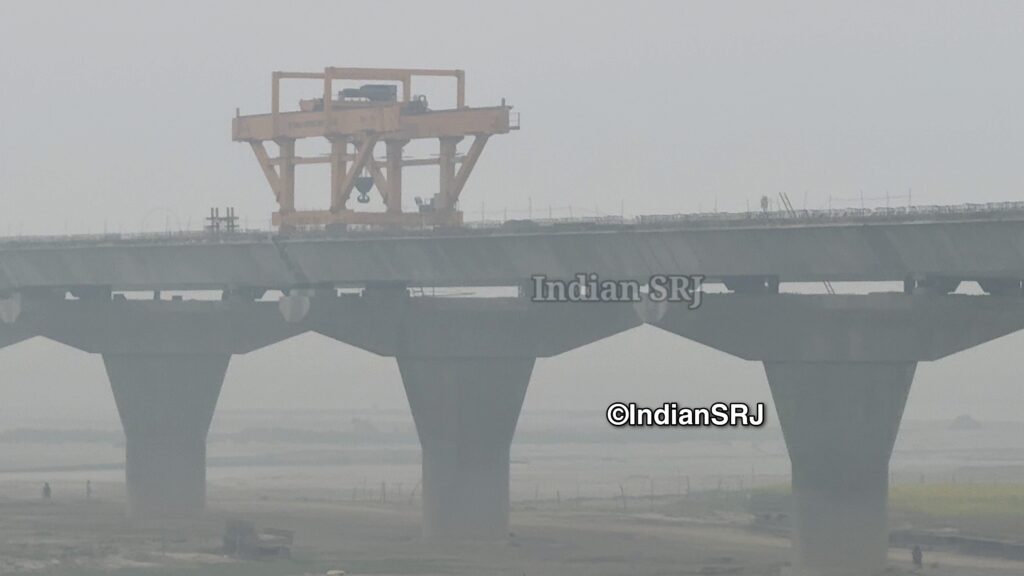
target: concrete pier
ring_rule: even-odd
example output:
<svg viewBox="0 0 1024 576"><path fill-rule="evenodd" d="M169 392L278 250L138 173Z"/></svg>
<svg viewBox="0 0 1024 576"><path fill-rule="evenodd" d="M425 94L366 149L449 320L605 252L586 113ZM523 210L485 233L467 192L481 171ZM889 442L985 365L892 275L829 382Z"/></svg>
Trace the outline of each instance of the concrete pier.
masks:
<svg viewBox="0 0 1024 576"><path fill-rule="evenodd" d="M130 517L149 523L191 518L204 509L206 495L206 439L230 358L285 339L306 329L284 321L276 303L247 301L111 300L109 294L91 299L77 300L51 299L29 303L20 321L41 335L73 347L102 355L126 438L126 482Z"/></svg>
<svg viewBox="0 0 1024 576"><path fill-rule="evenodd" d="M683 306L649 306L644 316L652 325L745 359L763 362L791 461L793 567L800 576L865 576L883 571L888 548L887 506L889 461L917 362L934 360L1024 328L1024 299L987 296L877 294L865 295L730 294L705 296L701 308L689 311Z"/></svg>
<svg viewBox="0 0 1024 576"><path fill-rule="evenodd" d="M423 531L426 537L437 540L495 539L507 537L509 520L510 446L536 357L550 357L636 326L640 323L632 305L538 304L522 298L460 298L410 297L405 288L367 291L362 295L318 299L310 313L318 332L372 352L396 357L422 448Z"/></svg>
<svg viewBox="0 0 1024 576"><path fill-rule="evenodd" d="M437 539L497 539L507 536L509 517L509 456L511 443L534 363L534 358L480 358L432 359L398 357L398 363L422 447L423 528L425 537Z"/></svg>
<svg viewBox="0 0 1024 576"><path fill-rule="evenodd" d="M801 574L873 574L884 569L888 542L887 507L889 461L915 369L916 363L787 363L765 362L765 369L791 461L794 556Z"/></svg>
<svg viewBox="0 0 1024 576"><path fill-rule="evenodd" d="M200 355L140 354L103 354L104 361L126 438L126 480L129 510L132 517L144 520L193 516L204 509L206 494L206 438L230 358L227 354Z"/></svg>

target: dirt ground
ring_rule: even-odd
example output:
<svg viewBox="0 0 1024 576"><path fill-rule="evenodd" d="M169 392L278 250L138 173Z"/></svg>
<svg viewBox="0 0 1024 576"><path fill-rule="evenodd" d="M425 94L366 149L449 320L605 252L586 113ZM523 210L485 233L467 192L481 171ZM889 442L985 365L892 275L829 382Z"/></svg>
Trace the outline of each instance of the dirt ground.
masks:
<svg viewBox="0 0 1024 576"><path fill-rule="evenodd" d="M618 510L615 502L519 504L513 510L513 535L501 542L448 545L427 544L419 536L419 508L407 502L386 504L310 498L246 497L243 492L221 491L205 518L187 528L176 526L139 527L126 520L119 500L0 500L0 574L63 575L126 574L293 575L322 574L329 569L343 569L349 574L617 575L709 574L786 575L789 543L785 538L758 533L729 518L672 518L649 512ZM244 561L224 557L218 550L225 520L241 516L262 526L296 530L296 544L291 559ZM1022 574L1024 563L979 559L937 553L930 555L924 574L988 576ZM893 549L891 558L895 573L909 569L909 553Z"/></svg>
<svg viewBox="0 0 1024 576"><path fill-rule="evenodd" d="M563 417L526 417L512 451L512 536L499 542L438 546L420 539L419 452L410 421L374 420L377 437L346 441L349 424L335 429L336 416L305 417L284 432L255 428L266 416L226 419L211 438L208 460L208 514L190 525L137 526L125 518L123 448L114 429L97 438L78 432L0 443L0 575L204 575L301 576L341 569L350 574L545 575L560 576L728 574L782 576L788 573L789 543L785 533L751 529L752 495L788 486L788 463L780 433L774 429L744 436L738 433L671 437L658 441L614 435L604 427L581 432ZM1021 524L988 521L994 506L1000 510L1020 492L1002 486L1018 484L1024 460L1017 427L956 434L940 426L907 426L894 456L893 527L938 530L965 528L980 536L1019 540ZM290 559L242 561L223 556L219 547L227 520L243 519L262 527L294 530L295 542ZM1004 576L1024 574L1024 563L960 556L928 550L923 574L942 576ZM891 550L892 574L910 572L909 550ZM54 487L51 501L39 498L43 480ZM93 485L92 499L85 498L86 479Z"/></svg>

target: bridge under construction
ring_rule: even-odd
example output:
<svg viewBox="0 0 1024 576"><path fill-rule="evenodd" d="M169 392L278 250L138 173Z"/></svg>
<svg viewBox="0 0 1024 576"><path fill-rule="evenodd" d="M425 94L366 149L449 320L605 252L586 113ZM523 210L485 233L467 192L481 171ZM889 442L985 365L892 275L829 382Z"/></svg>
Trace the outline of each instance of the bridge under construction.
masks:
<svg viewBox="0 0 1024 576"><path fill-rule="evenodd" d="M503 538L509 533L509 449L536 358L558 355L646 323L764 367L792 462L794 564L803 575L868 574L884 568L887 549L888 465L916 367L1024 328L1024 207L1018 204L844 211L685 215L574 221L512 221L472 227L463 225L457 202L488 137L515 129L509 106L467 108L462 71L330 69L312 74L275 73L271 114L235 117L233 138L250 144L278 202L277 233L216 230L193 234L1 239L0 244L0 347L41 336L103 357L126 437L126 476L130 515L142 521L199 514L205 505L206 437L230 358L312 331L380 356L395 357L422 447L424 535L436 539ZM602 304L538 303L529 297L532 276L570 281L580 271L611 279L643 281L657 274L701 275L713 290L696 310L683 303ZM330 205L319 212L294 210L294 170L313 161L331 164ZM401 169L422 163L440 166L439 189L410 213L402 211ZM411 91L412 78L424 75L451 77L456 83L456 108L434 111ZM278 83L290 79L322 81L322 93L289 112L281 109ZM404 142L419 138L438 140L438 157L421 161L403 157ZM503 296L437 297L428 287L508 288ZM327 138L331 152L326 158L298 157L293 146L299 138ZM365 213L350 206L353 192L364 196L376 188L386 211ZM790 286L848 282L852 288L821 294L793 293ZM979 295L956 293L964 282L978 283ZM335 93L335 82L373 81ZM459 156L456 145L471 136L469 151ZM373 154L380 142L386 150L382 161ZM279 148L275 158L266 149L268 141Z"/></svg>

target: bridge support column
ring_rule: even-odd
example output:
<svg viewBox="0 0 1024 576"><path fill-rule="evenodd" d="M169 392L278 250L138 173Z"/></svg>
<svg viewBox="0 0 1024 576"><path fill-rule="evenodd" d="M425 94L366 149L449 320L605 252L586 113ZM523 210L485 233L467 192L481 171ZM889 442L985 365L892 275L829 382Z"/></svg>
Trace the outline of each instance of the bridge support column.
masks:
<svg viewBox="0 0 1024 576"><path fill-rule="evenodd" d="M126 438L126 481L130 516L140 520L162 519L193 516L202 511L205 505L206 475L206 438L230 358L228 354L118 354L103 354L105 364Z"/></svg>
<svg viewBox="0 0 1024 576"><path fill-rule="evenodd" d="M508 535L509 511L509 462L510 446L534 363L534 358L414 358L398 356L398 363L422 447L422 482L424 535L431 539L498 539Z"/></svg>
<svg viewBox="0 0 1024 576"><path fill-rule="evenodd" d="M130 515L152 522L192 515L205 507L205 441L230 357L267 346L308 330L300 322L287 322L281 314L302 317L273 302L256 302L248 299L263 292L257 287L236 287L221 301L193 300L138 300L112 299L109 292L88 294L73 301L60 297L30 303L19 322L26 322L26 330L83 351L102 355L126 437L126 479Z"/></svg>
<svg viewBox="0 0 1024 576"><path fill-rule="evenodd" d="M524 298L477 298L411 297L405 287L369 287L361 296L316 297L310 312L315 331L374 353L396 358L422 447L424 536L434 540L491 539L507 537L509 521L509 451L536 357L551 357L639 325L633 304L595 306L591 304L536 304Z"/></svg>
<svg viewBox="0 0 1024 576"><path fill-rule="evenodd" d="M1024 301L1017 298L924 294L817 295L742 293L704 296L700 309L690 310L685 306L649 306L644 316L655 326L747 360L763 362L791 461L794 529L793 538L794 564L801 576L870 575L884 569L888 545L886 515L889 460L917 362L935 360L1024 328Z"/></svg>
<svg viewBox="0 0 1024 576"><path fill-rule="evenodd" d="M809 576L854 575L863 576L884 570L888 546L887 506L889 461L916 366L915 362L871 363L839 362L835 363L765 362L765 369L791 461L794 564L798 574Z"/></svg>

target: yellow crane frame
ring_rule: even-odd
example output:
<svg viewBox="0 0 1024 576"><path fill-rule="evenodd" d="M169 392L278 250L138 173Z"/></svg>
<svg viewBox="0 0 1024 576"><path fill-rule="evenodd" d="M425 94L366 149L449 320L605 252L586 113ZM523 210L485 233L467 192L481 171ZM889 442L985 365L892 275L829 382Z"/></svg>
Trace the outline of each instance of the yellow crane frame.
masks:
<svg viewBox="0 0 1024 576"><path fill-rule="evenodd" d="M511 107L506 105L472 108L465 105L465 73L461 70L362 68L327 67L323 72L273 72L272 78L271 113L255 115L236 115L233 122L233 140L250 144L279 205L272 221L280 228L340 224L423 226L456 226L462 223L462 214L457 208L457 202L490 136L518 129L518 122L512 123ZM327 163L331 166L330 207L326 210L296 211L295 206L295 170L297 165ZM415 212L402 212L402 169L407 166L439 165L439 190ZM450 77L456 79L456 108L442 110L416 109L412 104L412 79L419 76ZM382 102L349 102L334 98L335 81L364 81L397 82L401 84L401 98ZM323 93L319 108L281 111L280 94L281 80L323 80ZM347 206L359 175L366 170L385 203L385 212L356 211ZM404 146L413 139L437 139L440 150L436 158L407 159L403 157ZM330 154L322 157L298 157L295 153L295 141L303 138L326 138L330 143ZM457 155L457 144L467 136L474 137L469 150L462 156ZM278 157L271 157L265 145L270 140L278 145ZM382 160L374 157L374 151L382 142L386 151Z"/></svg>

